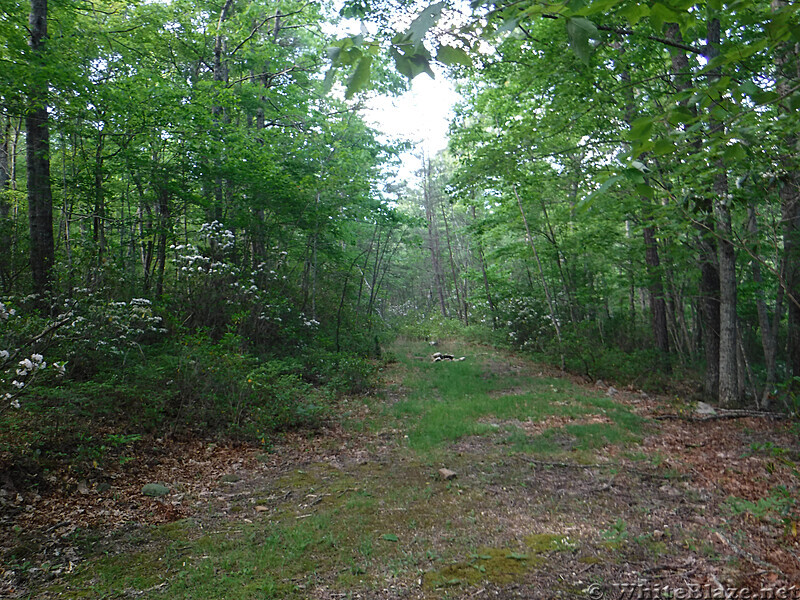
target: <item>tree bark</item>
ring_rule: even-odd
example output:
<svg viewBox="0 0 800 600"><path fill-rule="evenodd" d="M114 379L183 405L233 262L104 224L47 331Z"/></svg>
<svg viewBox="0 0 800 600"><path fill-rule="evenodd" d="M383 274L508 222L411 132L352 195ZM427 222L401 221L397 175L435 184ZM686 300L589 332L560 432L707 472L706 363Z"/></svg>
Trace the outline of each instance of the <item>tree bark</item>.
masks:
<svg viewBox="0 0 800 600"><path fill-rule="evenodd" d="M765 363L765 380L764 389L760 396L759 408L768 409L770 404L770 396L776 382L776 361L777 341L776 336L771 324L764 292L764 283L759 260L752 260L752 275L756 288L756 303L759 327ZM755 207L751 204L748 208L748 230L753 240L758 240L759 231Z"/></svg>
<svg viewBox="0 0 800 600"><path fill-rule="evenodd" d="M30 33L30 45L33 65L33 79L29 84L28 111L26 117L26 146L29 220L31 244L30 257L34 293L43 296L51 289L52 269L54 262L54 246L52 204L52 193L50 177L49 138L47 99L48 82L42 79L42 55L47 34L47 0L31 0L31 10L29 19Z"/></svg>
<svg viewBox="0 0 800 600"><path fill-rule="evenodd" d="M670 349L667 325L667 313L660 267L660 262L654 227L647 226L642 229L645 247L645 258L649 281L648 288L650 297L651 317L652 328L661 360L662 369L667 373L671 372L669 353Z"/></svg>
<svg viewBox="0 0 800 600"><path fill-rule="evenodd" d="M783 278L787 303L787 369L793 391L800 390L800 171L798 171L798 158L800 158L800 137L793 129L784 138L784 147L786 151L780 158L779 196L781 201L781 212L783 228L783 261L784 269ZM775 60L778 76L776 91L780 97L786 96L800 77L800 46L793 42L784 42L776 48ZM772 0L772 10L777 12L788 3L784 0ZM778 109L792 119L794 111L789 107L782 105Z"/></svg>
<svg viewBox="0 0 800 600"><path fill-rule="evenodd" d="M424 175L423 190L429 241L429 246L431 254L433 270L435 290L438 296L441 312L443 317L447 318L447 309L445 300L444 285L444 277L441 268L439 256L439 251L438 228L436 227L431 186L432 184L432 177L430 161L427 159L423 160Z"/></svg>
<svg viewBox="0 0 800 600"><path fill-rule="evenodd" d="M720 291L719 383L718 400L723 406L730 407L739 403L742 392L738 384L737 339L737 291L736 258L733 242L732 221L730 209L731 196L729 195L726 165L721 158L714 163L717 171L713 185L713 207L719 235L718 248L718 256ZM718 18L710 18L707 28L707 59L712 60L719 55L721 25ZM711 136L723 133L723 125L712 117L709 119ZM718 73L714 72L711 77L719 77Z"/></svg>

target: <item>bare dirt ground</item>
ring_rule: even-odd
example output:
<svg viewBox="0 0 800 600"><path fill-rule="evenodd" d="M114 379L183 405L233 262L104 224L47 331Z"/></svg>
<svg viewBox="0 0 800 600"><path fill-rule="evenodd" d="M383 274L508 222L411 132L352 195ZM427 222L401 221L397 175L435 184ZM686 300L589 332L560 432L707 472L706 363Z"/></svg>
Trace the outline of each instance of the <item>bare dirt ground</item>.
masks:
<svg viewBox="0 0 800 600"><path fill-rule="evenodd" d="M405 394L399 369L386 373L387 392L378 400L349 399L339 409L350 414L346 423L332 422L316 431L284 434L270 450L244 445L221 445L201 440L143 439L128 449L126 461L113 467L52 470L46 473L24 473L24 467L5 465L0 480L0 598L94 597L53 588L100 555L123 552L136 536L147 536L153 525L186 521L206 533L267 520L295 523L317 514L331 515L332 529L355 527L392 547L342 577L342 568L317 568L312 576L294 577L297 598L514 598L723 597L766 597L777 590L799 598L800 564L798 488L799 430L794 422L758 417L700 420L690 411L678 416L674 400L618 391L613 399L651 421L639 446L612 446L575 460L568 452L546 457L510 451L501 435L470 436L424 458L406 448L403 429L377 419L370 428L356 426ZM556 415L544 421L516 423L529 434L578 420ZM160 499L142 495L142 486L153 481L165 483L171 492ZM161 597L163 589L120 591L119 597ZM541 367L519 360L519 372L537 374ZM437 473L444 466L458 475L446 482ZM347 552L350 537L342 534L339 552ZM354 520L362 495L370 502ZM319 565L340 564L326 557Z"/></svg>

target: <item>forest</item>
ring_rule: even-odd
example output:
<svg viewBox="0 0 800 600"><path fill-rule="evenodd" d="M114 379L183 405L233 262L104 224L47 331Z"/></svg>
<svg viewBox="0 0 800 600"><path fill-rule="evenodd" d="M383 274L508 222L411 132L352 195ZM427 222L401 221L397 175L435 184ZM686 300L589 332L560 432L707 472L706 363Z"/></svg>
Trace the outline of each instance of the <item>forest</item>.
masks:
<svg viewBox="0 0 800 600"><path fill-rule="evenodd" d="M29 496L98 491L104 473L134 473L159 443L202 444L277 454L287 440L354 420L353 397L380 398L397 368L412 369L402 352L452 351L452 356L502 352L584 386L669 398L671 411L691 415L698 404L729 416L792 423L800 408L800 6L788 0L618 0L422 2L415 0L351 0L331 4L292 0L34 0L4 3L0 11L0 462L1 556L17 566L0 580L0 595L21 585L17 515ZM461 99L454 109L447 150L430 155L406 139L388 139L364 115L373 99L404 93L417 76L454 80ZM781 522L797 535L794 503L781 497ZM410 151L423 165L411 178L397 174ZM634 444L633 421L621 415L615 431ZM800 481L795 463L782 453L781 463ZM783 433L756 442L771 450Z"/></svg>

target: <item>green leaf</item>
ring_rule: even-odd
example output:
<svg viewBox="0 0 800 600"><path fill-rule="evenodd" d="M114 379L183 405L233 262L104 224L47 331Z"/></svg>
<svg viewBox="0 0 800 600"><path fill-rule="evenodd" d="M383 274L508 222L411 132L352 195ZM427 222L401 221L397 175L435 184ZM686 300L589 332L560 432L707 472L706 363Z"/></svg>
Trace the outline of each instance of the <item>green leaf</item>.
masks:
<svg viewBox="0 0 800 600"><path fill-rule="evenodd" d="M333 67L326 72L323 83L323 89L326 94L329 93L332 88L333 84L335 80L335 71Z"/></svg>
<svg viewBox="0 0 800 600"><path fill-rule="evenodd" d="M645 184L645 179L643 171L639 168L636 165L638 161L634 161L634 166L626 169L623 172L623 176L630 181L635 184Z"/></svg>
<svg viewBox="0 0 800 600"><path fill-rule="evenodd" d="M345 97L349 99L357 92L366 86L370 79L372 56L368 55L362 57L348 82L346 90Z"/></svg>
<svg viewBox="0 0 800 600"><path fill-rule="evenodd" d="M395 534L383 534L380 538L386 541L397 542L399 541L399 537Z"/></svg>
<svg viewBox="0 0 800 600"><path fill-rule="evenodd" d="M724 150L723 155L725 161L732 161L739 160L747 158L747 152L745 148L742 144L738 143L734 143L734 144L726 146Z"/></svg>
<svg viewBox="0 0 800 600"><path fill-rule="evenodd" d="M637 183L635 187L637 194L641 197L650 199L654 198L655 194L652 187L646 183Z"/></svg>
<svg viewBox="0 0 800 600"><path fill-rule="evenodd" d="M431 69L429 64L430 56L426 51L410 55L406 55L399 52L396 48L392 48L390 52L395 62L397 70L403 75L410 80L422 73L428 73L432 78L436 77Z"/></svg>
<svg viewBox="0 0 800 600"><path fill-rule="evenodd" d="M649 139L653 128L653 119L650 117L639 117L632 122L628 135L628 139L632 141L643 141Z"/></svg>
<svg viewBox="0 0 800 600"><path fill-rule="evenodd" d="M495 33L499 35L499 34L503 34L514 30L518 25L518 20L514 18L505 19Z"/></svg>
<svg viewBox="0 0 800 600"><path fill-rule="evenodd" d="M433 27L438 20L445 5L443 1L425 8L412 22L406 32L410 42L414 48L418 48L421 44L425 36L431 27Z"/></svg>
<svg viewBox="0 0 800 600"><path fill-rule="evenodd" d="M597 198L601 196L613 185L624 179L624 175L615 175L610 177L596 190L578 202L575 207L576 212L584 212L588 210Z"/></svg>
<svg viewBox="0 0 800 600"><path fill-rule="evenodd" d="M661 3L655 3L650 10L650 17L651 23L654 29L659 32L663 30L663 24L666 22L678 22L679 18L678 14Z"/></svg>
<svg viewBox="0 0 800 600"><path fill-rule="evenodd" d="M591 49L590 38L597 38L597 28L590 20L581 17L569 18L566 23L566 28L570 45L578 58L583 62L588 65L591 57Z"/></svg>
<svg viewBox="0 0 800 600"><path fill-rule="evenodd" d="M676 148L675 144L670 140L661 138L655 141L653 152L658 156L662 156L674 152Z"/></svg>
<svg viewBox="0 0 800 600"><path fill-rule="evenodd" d="M673 127L684 124L689 124L695 121L697 117L687 107L679 105L671 110L668 115L668 121Z"/></svg>
<svg viewBox="0 0 800 600"><path fill-rule="evenodd" d="M628 22L631 27L635 26L641 19L650 15L650 8L646 4L634 3L622 8L619 12L620 16L624 17Z"/></svg>
<svg viewBox="0 0 800 600"><path fill-rule="evenodd" d="M472 66L472 59L466 51L462 49L449 46L440 46L437 53L437 60L442 63L449 66L456 65L456 64L469 67Z"/></svg>

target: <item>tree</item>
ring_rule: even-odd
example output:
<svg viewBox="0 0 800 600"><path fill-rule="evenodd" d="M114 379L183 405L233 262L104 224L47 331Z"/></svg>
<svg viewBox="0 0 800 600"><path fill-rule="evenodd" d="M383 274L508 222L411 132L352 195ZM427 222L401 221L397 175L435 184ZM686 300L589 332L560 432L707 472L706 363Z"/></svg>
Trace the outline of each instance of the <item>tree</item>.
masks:
<svg viewBox="0 0 800 600"><path fill-rule="evenodd" d="M30 261L34 294L43 295L50 291L54 259L53 216L53 202L50 177L50 144L48 108L48 81L46 77L46 51L48 6L46 0L32 0L29 20L30 30L30 77L26 123L27 176L30 234Z"/></svg>

